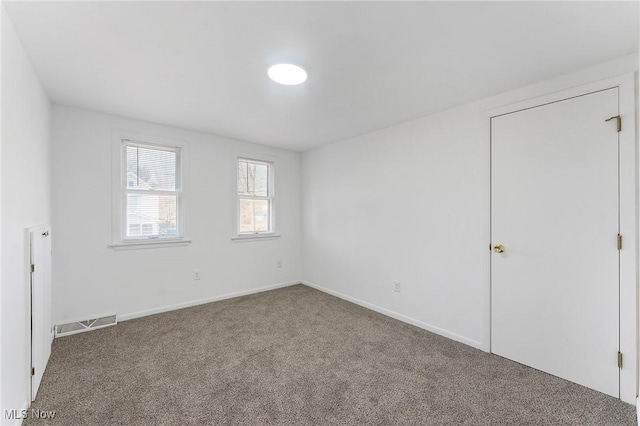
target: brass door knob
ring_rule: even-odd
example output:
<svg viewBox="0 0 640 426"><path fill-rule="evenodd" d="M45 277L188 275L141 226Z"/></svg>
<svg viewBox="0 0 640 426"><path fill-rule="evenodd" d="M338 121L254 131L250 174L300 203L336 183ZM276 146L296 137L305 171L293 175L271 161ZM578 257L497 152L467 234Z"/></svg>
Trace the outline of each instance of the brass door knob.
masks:
<svg viewBox="0 0 640 426"><path fill-rule="evenodd" d="M504 246L500 244L493 247L493 251L496 253L503 253L505 250Z"/></svg>

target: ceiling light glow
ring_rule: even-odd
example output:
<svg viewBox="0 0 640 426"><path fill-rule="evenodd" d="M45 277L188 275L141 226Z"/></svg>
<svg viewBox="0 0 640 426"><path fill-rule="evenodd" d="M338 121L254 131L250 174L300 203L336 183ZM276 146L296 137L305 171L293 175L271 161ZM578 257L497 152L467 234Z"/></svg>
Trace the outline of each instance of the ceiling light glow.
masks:
<svg viewBox="0 0 640 426"><path fill-rule="evenodd" d="M305 70L293 64L279 64L271 66L268 70L268 74L271 79L278 83L285 85L297 85L303 83L307 78L307 74Z"/></svg>

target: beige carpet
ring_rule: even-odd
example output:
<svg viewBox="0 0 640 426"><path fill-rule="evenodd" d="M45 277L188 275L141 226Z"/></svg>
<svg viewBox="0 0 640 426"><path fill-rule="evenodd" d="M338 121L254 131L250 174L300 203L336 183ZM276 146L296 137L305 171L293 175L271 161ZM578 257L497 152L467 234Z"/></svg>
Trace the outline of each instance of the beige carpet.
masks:
<svg viewBox="0 0 640 426"><path fill-rule="evenodd" d="M24 425L214 425L235 424L260 425L337 425L349 424L478 425L501 424L524 425L632 425L636 423L635 408L616 399L389 318L309 288L300 285L124 322L113 327L57 339L34 408L58 411L53 421L29 419Z"/></svg>

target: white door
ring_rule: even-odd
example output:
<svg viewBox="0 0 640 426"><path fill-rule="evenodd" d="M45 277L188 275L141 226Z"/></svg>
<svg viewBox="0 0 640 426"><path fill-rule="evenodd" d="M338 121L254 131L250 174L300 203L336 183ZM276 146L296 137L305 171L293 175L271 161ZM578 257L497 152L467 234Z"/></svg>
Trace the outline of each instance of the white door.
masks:
<svg viewBox="0 0 640 426"><path fill-rule="evenodd" d="M618 88L613 88L492 118L491 123L491 218L492 258L491 265L492 323L491 352L613 396L619 397L619 372L617 361L619 346L619 252L617 248L617 235L619 231L618 162L618 139L615 120L604 121L618 114ZM497 245L503 246L505 252L495 253Z"/></svg>
<svg viewBox="0 0 640 426"><path fill-rule="evenodd" d="M35 400L45 368L51 352L51 345L53 338L53 330L51 316L51 245L50 228L46 226L29 229L31 272L31 364L32 368L31 385L31 399Z"/></svg>

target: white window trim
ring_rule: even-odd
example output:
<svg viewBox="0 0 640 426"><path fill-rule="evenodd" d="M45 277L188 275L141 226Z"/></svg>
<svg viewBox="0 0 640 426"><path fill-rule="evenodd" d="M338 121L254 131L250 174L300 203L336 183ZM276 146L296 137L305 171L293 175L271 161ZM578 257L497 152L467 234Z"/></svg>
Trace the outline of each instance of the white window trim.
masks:
<svg viewBox="0 0 640 426"><path fill-rule="evenodd" d="M131 242L117 243L113 243L108 245L109 248L119 251L124 250L132 250L154 248L159 248L180 247L188 245L191 243L191 240L181 239L167 239L157 240L158 239L150 241L144 240L135 240Z"/></svg>
<svg viewBox="0 0 640 426"><path fill-rule="evenodd" d="M234 177L233 181L234 187L233 192L235 199L234 206L233 227L231 240L235 242L251 241L270 240L278 239L281 235L277 231L277 217L276 213L277 207L277 198L276 183L278 180L278 176L277 158L265 155L245 154L237 154L234 159ZM270 168L269 191L271 203L270 204L270 232L248 233L240 233L240 219L239 214L240 210L239 205L241 196L238 193L238 162L241 160L246 160L258 163L268 164Z"/></svg>
<svg viewBox="0 0 640 426"><path fill-rule="evenodd" d="M126 250L186 246L192 242L186 237L187 199L189 157L188 142L167 139L158 137L115 130L112 134L112 212L111 241L108 247L117 250ZM181 189L178 196L178 221L179 237L171 238L136 238L124 239L124 212L123 169L125 162L122 146L125 141L134 141L142 145L154 146L170 148L179 148L179 152L177 168L177 183Z"/></svg>

